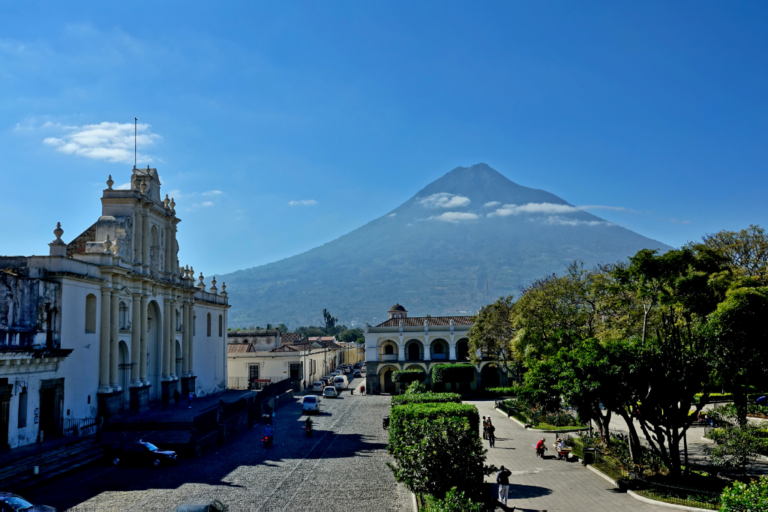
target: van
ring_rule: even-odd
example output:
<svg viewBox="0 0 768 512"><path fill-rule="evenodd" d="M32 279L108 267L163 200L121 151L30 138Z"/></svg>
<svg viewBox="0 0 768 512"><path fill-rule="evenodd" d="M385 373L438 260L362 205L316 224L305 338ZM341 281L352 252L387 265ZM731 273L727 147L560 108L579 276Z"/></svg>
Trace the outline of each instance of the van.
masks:
<svg viewBox="0 0 768 512"><path fill-rule="evenodd" d="M334 385L335 389L339 390L348 389L348 382L347 377L343 375L339 375L334 378Z"/></svg>
<svg viewBox="0 0 768 512"><path fill-rule="evenodd" d="M319 412L319 406L318 401L316 396L312 395L308 395L303 397L302 402L302 411L304 414L317 413Z"/></svg>

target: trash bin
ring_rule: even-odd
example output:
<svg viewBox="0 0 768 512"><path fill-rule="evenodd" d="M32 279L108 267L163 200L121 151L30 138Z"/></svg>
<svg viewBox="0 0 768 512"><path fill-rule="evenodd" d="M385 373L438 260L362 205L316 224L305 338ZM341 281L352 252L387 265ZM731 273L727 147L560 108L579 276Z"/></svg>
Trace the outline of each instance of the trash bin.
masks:
<svg viewBox="0 0 768 512"><path fill-rule="evenodd" d="M583 451L583 462L585 465L590 464L594 464L595 460L595 449L593 448L584 448Z"/></svg>

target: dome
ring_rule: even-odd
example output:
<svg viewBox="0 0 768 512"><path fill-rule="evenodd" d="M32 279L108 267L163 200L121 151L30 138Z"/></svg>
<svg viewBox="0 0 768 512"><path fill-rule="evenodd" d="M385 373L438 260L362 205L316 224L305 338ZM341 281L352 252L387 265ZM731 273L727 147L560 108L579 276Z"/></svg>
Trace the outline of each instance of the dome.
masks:
<svg viewBox="0 0 768 512"><path fill-rule="evenodd" d="M398 303L396 304L390 308L389 312L398 311L406 312L406 310L403 306Z"/></svg>

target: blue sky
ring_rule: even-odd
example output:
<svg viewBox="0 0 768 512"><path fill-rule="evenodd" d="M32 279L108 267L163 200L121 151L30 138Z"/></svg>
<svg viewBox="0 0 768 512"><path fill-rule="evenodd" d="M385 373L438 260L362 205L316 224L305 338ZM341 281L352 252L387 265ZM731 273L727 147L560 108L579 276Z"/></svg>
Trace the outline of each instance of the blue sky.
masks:
<svg viewBox="0 0 768 512"><path fill-rule="evenodd" d="M69 241L99 217L100 194L109 173L119 185L128 181L132 164L132 118L142 123L139 165L158 167L166 191L174 191L180 224L181 261L209 274L227 272L284 258L331 240L389 211L453 167L485 162L520 184L553 192L575 205L612 206L591 212L676 247L705 233L768 223L765 194L768 189L768 2L749 2L259 2L4 2L0 3L0 152L3 156L0 254L45 254L59 220Z"/></svg>

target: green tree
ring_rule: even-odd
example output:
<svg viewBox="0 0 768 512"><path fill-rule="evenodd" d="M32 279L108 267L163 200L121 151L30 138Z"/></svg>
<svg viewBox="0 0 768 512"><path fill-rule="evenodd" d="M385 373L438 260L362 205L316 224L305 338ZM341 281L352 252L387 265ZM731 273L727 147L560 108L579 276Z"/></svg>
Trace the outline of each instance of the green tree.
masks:
<svg viewBox="0 0 768 512"><path fill-rule="evenodd" d="M506 297L502 297L493 303L482 307L479 313L473 317L474 324L468 332L469 342L469 352L471 361L476 365L484 357L488 357L496 362L497 366L507 373L516 368L517 357L512 346L512 340L514 336L514 329L512 323L511 314L514 307L513 296L510 295Z"/></svg>
<svg viewBox="0 0 768 512"><path fill-rule="evenodd" d="M338 322L338 318L332 316L330 312L329 313L327 309L323 309L323 316L325 327L325 331L326 335L331 335L335 334L335 327L337 322ZM334 330L332 334L331 330Z"/></svg>
<svg viewBox="0 0 768 512"><path fill-rule="evenodd" d="M359 328L355 328L351 329L347 329L340 333L339 338L342 342L357 343L364 343L364 333L363 329Z"/></svg>
<svg viewBox="0 0 768 512"><path fill-rule="evenodd" d="M750 225L749 228L738 231L723 231L713 234L708 234L703 237L702 245L718 252L727 258L730 267L738 273L745 276L756 278L764 285L768 285L768 234L766 230L757 225ZM690 244L695 248L700 244Z"/></svg>
<svg viewBox="0 0 768 512"><path fill-rule="evenodd" d="M717 431L714 437L717 444L712 447L707 445L704 449L707 454L711 456L714 463L719 466L737 469L743 473L756 462L759 454L765 450L767 444L760 427L750 424L735 426L729 426Z"/></svg>
<svg viewBox="0 0 768 512"><path fill-rule="evenodd" d="M768 510L768 477L764 476L760 476L758 480L753 480L748 484L741 482L734 482L733 485L725 489L721 495L721 512L755 512Z"/></svg>

